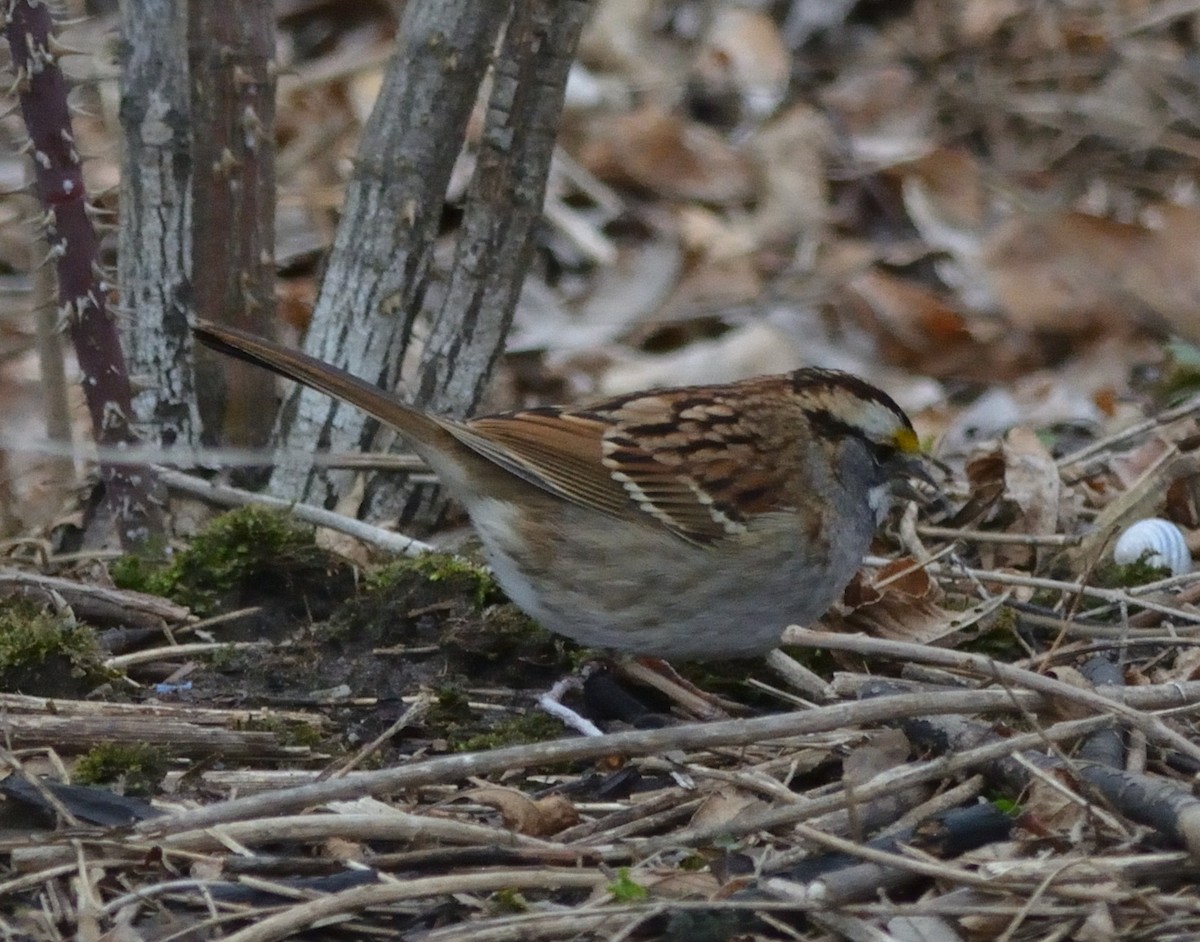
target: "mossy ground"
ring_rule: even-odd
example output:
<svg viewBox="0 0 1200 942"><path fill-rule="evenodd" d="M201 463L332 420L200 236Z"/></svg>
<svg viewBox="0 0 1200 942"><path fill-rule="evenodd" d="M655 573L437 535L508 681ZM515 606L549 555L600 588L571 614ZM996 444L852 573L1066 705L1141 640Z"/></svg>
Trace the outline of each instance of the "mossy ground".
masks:
<svg viewBox="0 0 1200 942"><path fill-rule="evenodd" d="M103 654L97 643L94 631L29 600L4 598L0 603L0 690L46 697L82 697L117 675L103 666Z"/></svg>
<svg viewBox="0 0 1200 942"><path fill-rule="evenodd" d="M298 524L285 513L249 506L221 515L165 564L129 555L116 561L110 569L116 585L170 598L202 616L230 608L261 604L295 613L306 612L324 613L353 590L353 569L348 563L316 545L312 528Z"/></svg>
<svg viewBox="0 0 1200 942"><path fill-rule="evenodd" d="M72 775L74 785L105 785L124 795L148 796L154 794L168 769L168 754L163 748L143 743L105 743L97 746L76 761Z"/></svg>
<svg viewBox="0 0 1200 942"><path fill-rule="evenodd" d="M533 699L592 655L548 633L508 602L486 569L459 556L433 553L358 570L314 544L312 531L275 512L246 508L224 514L165 565L125 557L114 566L114 579L123 586L165 595L207 616L254 605L259 611L219 628L220 640L268 640L286 643L210 656L202 670L192 674L191 702L326 709L340 733L319 742L322 753L351 752L390 726L420 692L435 697L434 707L403 733L405 749L423 743L434 749L478 750L560 736L563 727L533 707ZM703 688L744 700L747 664L690 666L690 677ZM650 691L644 704L653 712L661 706ZM378 761L389 761L386 748Z"/></svg>
<svg viewBox="0 0 1200 942"><path fill-rule="evenodd" d="M461 691L461 704L452 717L445 707L454 698L448 698L405 734L461 750L465 743L512 743L561 734L561 726L526 719L533 693L549 686L572 666L569 647L540 628L507 601L485 569L453 555L433 554L395 561L359 573L330 590L314 584L349 565L314 553L310 535L278 521L278 515L238 511L226 517L163 570L124 562L123 581L145 590L159 589L177 600L198 600L206 612L215 613L257 602L265 609L231 630L239 641L267 638L287 644L230 653L211 659L192 684L195 702L228 702L307 706L339 690L344 701L374 699L374 706L331 708L342 729L342 747L352 749L391 724L419 692ZM467 704L482 698L503 701L500 709L478 710ZM323 597L323 605L296 605L297 593ZM306 572L303 586L297 585L296 571ZM325 752L338 744L322 742Z"/></svg>

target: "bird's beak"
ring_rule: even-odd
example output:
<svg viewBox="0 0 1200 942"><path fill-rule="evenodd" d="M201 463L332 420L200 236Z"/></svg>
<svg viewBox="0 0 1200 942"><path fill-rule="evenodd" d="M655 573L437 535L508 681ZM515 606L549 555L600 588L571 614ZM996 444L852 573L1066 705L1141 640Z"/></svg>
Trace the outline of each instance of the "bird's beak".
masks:
<svg viewBox="0 0 1200 942"><path fill-rule="evenodd" d="M914 479L927 485L937 493L939 486L930 469L931 459L919 453L900 457L896 462L895 477L891 487L892 494L903 499L913 500L921 504L929 504L933 497L912 485Z"/></svg>

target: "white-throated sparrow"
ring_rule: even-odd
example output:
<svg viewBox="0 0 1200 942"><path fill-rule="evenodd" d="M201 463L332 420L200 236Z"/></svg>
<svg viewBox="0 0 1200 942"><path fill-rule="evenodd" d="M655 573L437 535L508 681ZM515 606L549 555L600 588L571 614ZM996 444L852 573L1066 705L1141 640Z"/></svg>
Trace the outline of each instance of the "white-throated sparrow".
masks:
<svg viewBox="0 0 1200 942"><path fill-rule="evenodd" d="M785 625L812 622L836 599L859 566L881 517L889 506L892 481L919 472L917 435L905 413L884 392L847 373L812 368L720 385L651 390L575 407L535 408L459 421L431 415L338 368L242 331L202 322L193 331L204 344L345 400L397 429L468 512L502 588L518 606L548 629L591 647L670 658L708 660L759 655L775 647Z"/></svg>

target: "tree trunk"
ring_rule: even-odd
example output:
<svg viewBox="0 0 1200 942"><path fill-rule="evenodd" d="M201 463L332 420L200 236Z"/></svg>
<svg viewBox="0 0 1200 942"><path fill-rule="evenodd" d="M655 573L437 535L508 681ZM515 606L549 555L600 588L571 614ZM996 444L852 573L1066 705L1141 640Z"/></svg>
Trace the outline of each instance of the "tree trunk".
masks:
<svg viewBox="0 0 1200 942"><path fill-rule="evenodd" d="M546 183L556 137L568 72L589 5L585 0L517 0L496 61L485 126L445 295L423 351L413 401L434 411L461 416L476 409L507 335L532 252L534 229L541 215ZM436 485L397 488L391 476L377 476L368 488L366 517L374 519L400 518L402 525L432 523L440 513L441 502Z"/></svg>
<svg viewBox="0 0 1200 942"><path fill-rule="evenodd" d="M197 317L228 323L258 334L271 334L274 328L274 215L275 5L257 0L192 0L188 5L187 37L191 95L192 241L194 304ZM273 421L274 379L265 371L206 353L197 358L198 402L207 441L222 433L227 444L245 447L261 446L269 440Z"/></svg>
<svg viewBox="0 0 1200 942"><path fill-rule="evenodd" d="M163 447L199 445L200 434L187 318L191 309L190 133L185 0L121 0L121 93L120 116L124 145L122 152L118 277L121 293L123 335L132 374L155 378L134 396L135 423L143 440Z"/></svg>
<svg viewBox="0 0 1200 942"><path fill-rule="evenodd" d="M408 0L380 96L365 128L350 187L305 344L307 352L394 390L404 354L425 300L431 254L452 169L493 48L510 5L492 0ZM371 446L378 425L359 412L309 390L296 390L281 415L281 458L270 483L274 494L332 507L353 488L356 471L316 469L308 457L318 446L344 452Z"/></svg>

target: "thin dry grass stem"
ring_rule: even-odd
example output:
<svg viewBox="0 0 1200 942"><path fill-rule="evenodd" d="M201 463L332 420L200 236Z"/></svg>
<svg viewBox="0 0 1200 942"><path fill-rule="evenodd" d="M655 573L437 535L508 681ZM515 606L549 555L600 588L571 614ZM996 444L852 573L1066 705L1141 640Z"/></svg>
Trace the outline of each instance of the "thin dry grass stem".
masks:
<svg viewBox="0 0 1200 942"><path fill-rule="evenodd" d="M687 773L699 780L705 779L737 786L740 789L789 804L803 802L803 798L772 777L744 770L731 770L717 769L695 763L688 763L685 768Z"/></svg>
<svg viewBox="0 0 1200 942"><path fill-rule="evenodd" d="M971 871L931 858L921 859L905 854L886 851L866 846L856 841L830 834L802 822L796 822L791 826L795 834L810 843L834 852L847 854L883 866L907 871L931 878L983 889L996 889L996 883Z"/></svg>
<svg viewBox="0 0 1200 942"><path fill-rule="evenodd" d="M427 543L318 507L275 498L204 480L165 468L158 468L159 478L167 487L227 506L264 506L289 512L298 520L348 535L382 551L410 556L432 551L433 547Z"/></svg>
<svg viewBox="0 0 1200 942"><path fill-rule="evenodd" d="M992 698L983 690L894 696L874 701L832 704L803 713L694 724L659 730L616 733L584 740L566 739L428 759L401 767L366 773L352 781L336 780L240 798L138 824L133 828L137 833L163 835L271 813L282 813L328 801L458 780L471 775L482 775L513 769L598 758L609 755L655 755L671 749L719 748L807 735L916 716L977 711L981 703L991 702L1001 709L1012 700Z"/></svg>
<svg viewBox="0 0 1200 942"><path fill-rule="evenodd" d="M0 693L0 711L6 714L50 714L62 718L140 718L149 721L174 720L199 726L208 725L240 726L269 719L275 721L298 722L320 728L329 726L329 718L319 713L281 709L271 707L223 708L154 702L128 703L36 697L20 694Z"/></svg>
<svg viewBox="0 0 1200 942"><path fill-rule="evenodd" d="M548 849L557 845L507 830L475 823L408 813L390 807L386 813L349 814L323 813L257 818L224 824L219 827L199 829L173 834L162 841L163 850L208 851L218 849L227 840L246 848L279 840L318 841L333 837L349 840L437 841L458 845L521 846Z"/></svg>
<svg viewBox="0 0 1200 942"><path fill-rule="evenodd" d="M175 629L176 634L189 633L220 627L230 623L254 616L262 612L262 606L249 606L196 621Z"/></svg>
<svg viewBox="0 0 1200 942"><path fill-rule="evenodd" d="M1200 572L1190 572L1185 574L1174 576L1128 588L1129 597L1138 600L1136 604L1140 605L1143 597L1167 592L1171 590L1181 590L1177 595L1164 596L1177 606L1192 600L1196 591L1200 588ZM1097 618L1110 614L1119 608L1122 602L1115 602L1080 611L1079 618Z"/></svg>
<svg viewBox="0 0 1200 942"><path fill-rule="evenodd" d="M1009 903L992 901L977 891L959 891L942 897L927 898L915 903L860 903L847 906L845 910L879 918L892 918L908 916L923 916L966 917L987 916L1001 917L1012 915L1023 910L1025 903L1016 901ZM1082 906L1066 904L1060 902L1048 903L1043 902L1036 907L1036 915L1054 920L1057 925L1068 919L1081 917L1084 913ZM958 893L967 899L958 899Z"/></svg>
<svg viewBox="0 0 1200 942"><path fill-rule="evenodd" d="M1083 540L1080 536L1064 534L1035 534L987 531L938 526L927 524L920 524L915 528L918 534L925 537L997 544L1058 547L1066 547L1078 545Z"/></svg>
<svg viewBox="0 0 1200 942"><path fill-rule="evenodd" d="M1052 678L1008 665L984 656L903 642L808 631L792 627L785 634L785 641L805 647L819 647L826 650L840 650L865 655L873 655L934 664L980 674L1007 686L1023 687L1056 698L1119 716L1134 728L1139 729L1161 745L1171 746L1195 761L1200 762L1200 746L1187 737L1170 728L1158 718L1092 691L1082 689Z"/></svg>
<svg viewBox="0 0 1200 942"><path fill-rule="evenodd" d="M1126 589L1109 589L1086 585L1081 582L1070 582L1015 573L976 569L967 567L948 567L932 564L927 568L931 574L946 580L969 580L973 582L990 582L1021 587L1062 592L1077 596L1095 598L1111 604L1124 605L1135 605L1194 623L1200 623L1200 613L1194 613L1158 603Z"/></svg>
<svg viewBox="0 0 1200 942"><path fill-rule="evenodd" d="M765 659L766 666L777 674L796 690L818 702L829 702L836 699L836 695L828 681L818 675L781 650L776 649L768 653Z"/></svg>
<svg viewBox="0 0 1200 942"><path fill-rule="evenodd" d="M487 893L505 890L560 888L591 889L608 884L608 878L598 872L545 868L541 869L500 869L483 873L467 873L442 877L419 878L403 882L355 888L290 907L225 937L226 942L271 942L335 916L357 912L366 908L437 896L465 893Z"/></svg>
<svg viewBox="0 0 1200 942"><path fill-rule="evenodd" d="M1099 687L1105 696L1135 709L1161 711L1165 716L1173 710L1192 710L1200 700L1200 680L1128 687ZM1011 690L1004 693L1008 706L1015 710L1037 709L1047 703L1034 691ZM840 676L838 683L839 692L844 695L857 695L866 684L877 682L879 678L868 673ZM981 700L975 712L1002 710L1006 707ZM941 691L950 682L948 677L928 689ZM956 687L962 687L963 678L952 674ZM995 696L1000 692L990 688L973 688L982 693L987 689ZM931 681L917 680L910 682L928 685Z"/></svg>
<svg viewBox="0 0 1200 942"><path fill-rule="evenodd" d="M887 577L876 583L876 588L882 589L900 580L914 572L922 570L931 570L933 565L939 560L954 554L955 547L951 545L945 547L923 559L914 559L910 564L890 573ZM869 556L864 559L864 565L880 568L892 565L894 561L886 558Z"/></svg>
<svg viewBox="0 0 1200 942"><path fill-rule="evenodd" d="M1073 867L1085 876L1095 875L1107 880L1122 881L1172 874L1190 875L1200 870L1195 860L1185 851L1155 851L1142 853L1110 854L1106 855L1077 853L1045 858L1024 858L983 862L979 870L986 875L1015 874L1021 881L1036 882L1042 880L1046 875L1058 872L1064 864Z"/></svg>
<svg viewBox="0 0 1200 942"><path fill-rule="evenodd" d="M0 571L0 589L53 591L59 594L73 608L82 608L87 612L100 611L110 614L119 613L128 621L134 621L140 624L157 619L168 623L181 624L195 619L188 609L161 597L139 592L86 583L71 579L29 572L4 566Z"/></svg>
<svg viewBox="0 0 1200 942"><path fill-rule="evenodd" d="M583 844L595 846L612 842L614 831L631 821L643 818L680 805L680 797L676 788L656 792L639 795L629 801L623 809L596 819L582 822L557 833L554 838L564 845Z"/></svg>
<svg viewBox="0 0 1200 942"><path fill-rule="evenodd" d="M759 691L774 698L793 709L810 709L819 705L818 701L806 699L774 685L769 684L755 677L747 679L747 686L751 689Z"/></svg>
<svg viewBox="0 0 1200 942"><path fill-rule="evenodd" d="M0 449L15 454L37 454L59 459L72 459L77 451L92 462L122 460L159 465L176 469L261 467L272 464L296 452L282 449L244 448L229 446L200 446L140 444L126 448L116 448L84 443L78 446L48 438L34 438L0 434ZM415 454L372 452L314 452L303 453L317 466L331 468L396 471L427 476L430 481L437 480L426 463ZM105 555L98 551L80 554L85 556Z"/></svg>
<svg viewBox="0 0 1200 942"><path fill-rule="evenodd" d="M286 646L286 644L266 641L249 641L247 642L191 642L185 644L162 646L110 657L104 660L104 666L110 669L121 670L134 666L165 660L214 653L231 653L237 651Z"/></svg>
<svg viewBox="0 0 1200 942"><path fill-rule="evenodd" d="M346 776L399 732L411 725L418 723L434 703L432 696L421 694L416 701L409 705L402 715L385 730L355 753L350 759L335 767L331 767L317 777L317 781Z"/></svg>
<svg viewBox="0 0 1200 942"><path fill-rule="evenodd" d="M1060 471L1099 455L1112 451L1118 446L1126 444L1157 429L1174 422L1189 418L1200 411L1200 397L1192 397L1182 404L1164 411L1153 417L1131 425L1113 434L1097 440L1061 458L1057 462Z"/></svg>
<svg viewBox="0 0 1200 942"><path fill-rule="evenodd" d="M1113 724L1112 717L1090 717L1082 720L1067 721L1032 733L1023 734L925 762L911 763L900 769L889 771L855 787L853 799L863 802L912 786L941 780L1009 755L1013 751L1044 746L1046 742L1067 741ZM695 827L672 835L668 838L652 839L647 847L652 850L680 846L691 846L725 836L736 837L759 830L769 830L847 807L851 798L843 789L802 804L742 815L737 820L714 827Z"/></svg>
<svg viewBox="0 0 1200 942"><path fill-rule="evenodd" d="M901 832L945 811L964 806L979 796L986 786L986 779L981 775L976 774L914 807L880 832L879 836L884 837Z"/></svg>
<svg viewBox="0 0 1200 942"><path fill-rule="evenodd" d="M704 798L688 798L686 792L681 794L680 790L671 789L671 802L657 811L600 831L592 835L587 839L579 839L571 845L583 849L603 849L605 844L636 839L638 835L654 832L692 816L704 802Z"/></svg>
<svg viewBox="0 0 1200 942"><path fill-rule="evenodd" d="M58 715L52 709L43 714L10 714L0 718L0 730L8 741L27 747L44 747L48 745L73 753L83 753L103 743L134 743L169 748L180 756L198 757L219 754L229 759L313 759L321 757L306 745L286 745L286 735L278 732L239 728L240 722L232 719L223 724L203 721L199 722L155 716L153 710L146 710L143 715L124 715L117 713ZM66 779L65 770L56 770Z"/></svg>
<svg viewBox="0 0 1200 942"><path fill-rule="evenodd" d="M454 925L432 930L421 936L422 942L517 942L542 939L555 940L585 937L585 933L604 933L603 938L609 940L614 926L623 926L618 931L630 931L667 911L668 905L661 902L646 902L639 904L607 905L602 908L574 907L568 912L534 912L506 915L475 923ZM710 902L672 901L669 905L670 912L687 913L751 912L757 915L770 911L791 912L797 910L794 905L766 900L745 903L729 900L717 900Z"/></svg>
<svg viewBox="0 0 1200 942"><path fill-rule="evenodd" d="M1120 823L1121 822L1101 807L1078 794L1053 775L1048 774L1046 770L1040 767L1021 754L1013 754L1012 759L1029 773L1032 778L1036 779L1071 803L1084 810L1113 831L1119 834L1124 841L1132 837L1130 831ZM1070 759L1058 753L1069 768Z"/></svg>
<svg viewBox="0 0 1200 942"><path fill-rule="evenodd" d="M1143 628L1131 624L1109 625L1086 623L1077 620L1047 615L1018 608L1021 624L1057 631L1065 638L1079 638L1118 643L1137 644L1155 643L1186 644L1192 643L1188 639L1200 633L1200 625L1172 626L1170 634L1164 632L1161 627ZM1034 657L1045 658L1059 656L1072 649L1060 646L1053 652L1048 651Z"/></svg>
<svg viewBox="0 0 1200 942"><path fill-rule="evenodd" d="M219 880L192 878L180 878L141 886L127 894L114 898L103 906L102 911L110 916L127 906L143 904L152 901L157 897L220 884Z"/></svg>
<svg viewBox="0 0 1200 942"><path fill-rule="evenodd" d="M1056 870L1046 875L1045 879L1036 886L1026 902L1018 912L1014 914L1009 924L997 938L996 942L1010 942L1016 932L1029 916L1054 883L1070 868L1065 864Z"/></svg>

